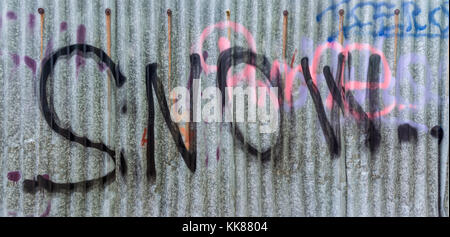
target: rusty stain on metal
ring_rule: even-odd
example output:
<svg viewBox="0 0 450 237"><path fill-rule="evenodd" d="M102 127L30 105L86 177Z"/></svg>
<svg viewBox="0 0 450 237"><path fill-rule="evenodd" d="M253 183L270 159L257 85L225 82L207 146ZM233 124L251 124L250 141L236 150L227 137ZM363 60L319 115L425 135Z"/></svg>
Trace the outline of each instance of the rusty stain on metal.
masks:
<svg viewBox="0 0 450 237"><path fill-rule="evenodd" d="M288 12L289 11L285 10L283 12L283 37L282 41L283 43L282 54L283 60L286 60L286 52L287 38L288 16Z"/></svg>
<svg viewBox="0 0 450 237"><path fill-rule="evenodd" d="M108 91L107 98L107 108L108 112L107 119L108 128L107 133L107 141L110 142L111 124L111 84L110 75L108 72L107 85L107 93ZM111 58L111 9L107 8L106 10L105 8L106 22L106 27L107 47L107 53Z"/></svg>
<svg viewBox="0 0 450 237"><path fill-rule="evenodd" d="M339 12L339 39L338 39L340 44L343 45L343 27L344 15L345 11L342 9L340 9Z"/></svg>
<svg viewBox="0 0 450 237"><path fill-rule="evenodd" d="M394 49L394 63L393 68L396 68L397 66L397 55L398 41L399 23L399 17L400 11L401 10L397 9L394 11L395 17L395 27ZM394 75L396 75L396 71L394 71Z"/></svg>
<svg viewBox="0 0 450 237"><path fill-rule="evenodd" d="M44 32L44 22L45 10L42 8L38 8L38 12L40 16L40 38L41 42L40 47L40 57L42 60L43 56L43 50Z"/></svg>

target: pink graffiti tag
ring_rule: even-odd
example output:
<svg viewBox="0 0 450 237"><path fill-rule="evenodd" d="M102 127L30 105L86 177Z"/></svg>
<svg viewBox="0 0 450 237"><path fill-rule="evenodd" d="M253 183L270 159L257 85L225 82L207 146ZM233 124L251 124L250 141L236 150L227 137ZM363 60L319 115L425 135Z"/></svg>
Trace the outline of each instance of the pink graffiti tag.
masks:
<svg viewBox="0 0 450 237"><path fill-rule="evenodd" d="M342 45L337 42L328 42L324 44L317 47L314 54L314 57L311 68L311 75L314 83L317 85L317 68L319 64L320 57L324 50L328 49L332 49L338 52L342 52L346 58L349 52L356 50L360 51L365 50L369 51L370 53L379 55L381 59L383 67L384 75L384 81L379 83L364 82L358 81L351 81L345 82L342 79L342 84L343 88L347 91L369 89L381 89L385 90L390 88L391 80L392 79L390 67L388 62L383 52L369 44L359 43L353 43L348 45L344 48ZM385 106L385 108L378 111L372 112L368 112L367 114L369 118L373 118L386 115L390 113L397 106L401 110L407 107L413 107L413 105L409 105L397 104L396 100L394 99L391 104ZM326 108L331 109L333 101L331 93L329 93L326 100ZM344 101L345 108L348 112L348 104ZM351 114L356 118L359 116L356 114Z"/></svg>

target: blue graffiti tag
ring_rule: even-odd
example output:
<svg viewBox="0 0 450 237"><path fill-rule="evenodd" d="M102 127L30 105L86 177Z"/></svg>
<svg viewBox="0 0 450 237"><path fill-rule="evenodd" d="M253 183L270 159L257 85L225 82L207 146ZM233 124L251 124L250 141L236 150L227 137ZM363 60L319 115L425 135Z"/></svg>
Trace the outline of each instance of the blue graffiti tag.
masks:
<svg viewBox="0 0 450 237"><path fill-rule="evenodd" d="M380 2L373 1L361 2L356 3L353 7L348 6L351 0L343 0L328 7L316 15L316 22L321 22L326 13L329 12L332 14L332 18L337 19L339 9L348 9L343 26L343 34L345 38L350 38L350 33L360 35L370 35L374 37L395 37L394 11L397 5L386 1ZM428 16L423 17L425 14L417 3L413 1L403 1L399 8L401 11L398 28L398 37L411 37L444 38L448 37L449 28L448 24L449 12L448 6L449 2L448 0L438 6L432 9L428 12ZM372 15L366 22L362 19L364 14L362 10L368 8L372 9ZM329 42L336 40L339 32L335 30L328 38Z"/></svg>

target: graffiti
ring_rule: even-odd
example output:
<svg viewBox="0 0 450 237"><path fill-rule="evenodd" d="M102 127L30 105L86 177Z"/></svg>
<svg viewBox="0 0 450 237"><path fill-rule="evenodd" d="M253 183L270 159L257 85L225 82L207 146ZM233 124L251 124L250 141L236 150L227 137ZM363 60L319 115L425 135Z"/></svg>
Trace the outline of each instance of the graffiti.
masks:
<svg viewBox="0 0 450 237"><path fill-rule="evenodd" d="M63 128L58 122L58 117L51 103L49 105L46 86L48 78L52 74L59 57L75 55L82 57L91 57L94 53L111 71L117 87L119 88L125 83L126 79L114 62L101 49L85 44L76 44L62 48L51 54L48 58L44 59L40 79L40 108L47 123L54 131L70 141L105 152L116 162L116 152L101 142L93 142L89 138L79 136L69 128ZM156 176L154 153L154 123L155 113L153 97L153 89L155 92L159 106L173 139L187 167L194 173L196 168L195 123L190 123L188 133L193 135L188 137L189 150L186 146L177 124L172 120L165 96L163 86L157 75L157 65L153 63L146 66L146 86L148 110L147 138L140 143L147 143L147 168L146 175L149 180L154 180ZM222 92L222 112L227 103L225 90L227 74L231 66L242 64L250 65L261 71L267 79L268 83L279 88L277 104L282 104L284 97L281 85L281 74L271 72L271 64L265 56L256 54L250 50L238 47L234 47L223 51L219 57L217 65L218 70L217 81L219 88ZM333 98L344 112L349 112L356 118L364 122L368 136L366 144L372 152L379 146L380 136L376 128L361 107L353 98L350 92L348 96L342 90L337 88L328 66L323 69L328 85L333 94ZM340 146L333 129L326 116L320 94L309 71L308 58L302 58L302 68L305 80L314 102L321 126L329 146L330 154L339 156ZM73 183L57 183L38 175L36 180L24 180L24 187L26 191L31 192L37 187L42 187L50 192L61 190L71 190L79 186L90 187L96 181L109 182L115 178L115 168L107 174L99 178ZM264 161L270 159L272 147L262 152L245 141L242 133L237 126L231 126L233 135L247 152L260 158ZM378 73L375 68L379 68L380 57L374 55L371 59L369 74L369 82L374 84L377 79ZM199 77L200 70L196 68L199 56L194 54L191 58L193 78ZM121 151L119 168L122 175L126 174L127 168L123 153ZM339 58L339 67L342 71L344 57L342 53ZM342 96L348 97L349 104L344 106ZM283 116L283 109L280 109L280 126L282 126ZM338 72L338 82L340 82L344 72ZM194 119L194 110L190 110L190 118ZM279 144L282 138L278 137L274 148ZM191 106L196 99L191 99ZM126 107L122 107L122 111L126 111Z"/></svg>
<svg viewBox="0 0 450 237"><path fill-rule="evenodd" d="M287 126L301 124L299 120L292 119L286 124L286 118L296 111L307 108L312 104L319 134L325 140L323 147L327 148L331 159L343 157L342 123L351 120L363 134L363 148L372 153L378 152L382 141L382 123L391 122L397 124L393 129L400 147L415 146L424 133L440 146L444 138L444 129L439 125L403 120L398 115L398 111L415 113L429 105L442 105L448 97L434 94L435 89L431 83L418 83L416 74L409 68L413 66L425 67L424 81L435 80L426 55L410 52L399 55L397 67L392 69L380 46L363 43L347 42L343 45L335 41L338 32L333 33L325 42L315 42L303 37L300 46L293 54L291 60L271 60L269 56L257 52L256 42L249 30L240 24L228 21L216 23L204 29L197 42L192 45L189 57L188 97L189 121L183 125L174 121L166 95L171 100L170 92L164 89L165 82L158 75L158 64L145 61L145 94L148 117L140 139L141 151L145 151L145 176L150 183L157 179L155 147L157 129L156 118L159 111L181 158L190 172L196 173L198 157L206 157L205 163L215 155L217 160L226 154L219 146L204 156L197 152L199 143L208 144L207 132L198 133L200 118L194 105L202 98L198 90L205 75L214 78L220 93L220 116L224 116L234 141L240 151L258 158L262 163L278 157L284 141L289 140L282 132ZM13 65L8 80L13 78L19 66L25 67L32 72L33 80L38 77L37 97L41 114L50 129L64 139L105 153L124 178L128 175L127 159L125 151L107 144L78 134L70 124L63 124L55 110L53 90L47 90L56 64L63 58L75 58L75 73L77 80L81 70L88 64L87 58L95 59L99 71L109 70L114 90L122 87L128 80L114 61L100 48L87 44L87 28L83 25L77 25L75 43L53 51L54 40L49 39L45 51L45 56L39 66L39 60L13 52L1 51L0 55ZM238 121L228 120L226 111L235 96L226 89L243 82L249 87L261 87L267 89L270 101L274 101L277 109L276 114L280 118L276 128L278 132L269 147L259 148L251 143L237 125ZM370 33L375 37L393 37L393 26L389 25L396 5L386 2L361 2L354 5L346 16L346 24L343 29L344 37L348 38L355 32L362 34ZM402 22L398 37L418 37L439 38L448 37L448 26L438 20L442 14L448 16L447 2L429 10L426 23L421 16L427 13L414 2L402 2ZM80 187L87 190L96 183L107 185L115 181L117 172L115 167L99 177L77 182L62 183L53 181L47 175L38 175L31 179L25 179L18 170L6 173L10 184L14 185L22 179L24 191L32 193L40 190L49 192L72 191ZM217 44L219 53L217 58L211 58L202 45L215 29L222 30L230 29L244 36L244 47L232 46L228 38L218 37ZM351 0L343 0L323 10L315 19L320 23L327 14L334 14ZM137 110L122 100L118 107L119 114L126 114ZM362 8L373 8L374 12L369 22L363 22L360 14ZM255 93L248 93L248 102L261 107L265 101L257 98ZM36 26L36 17L29 13L26 26L32 29ZM415 96L407 99L402 96L401 89L406 85ZM62 22L55 28L61 32L68 31L68 22ZM326 53L331 53L333 64L320 62ZM447 66L443 63L439 66L438 79L442 78ZM17 15L11 11L5 13L8 20L17 20ZM40 216L49 216L51 208L50 201ZM361 63L352 63L352 54L359 54ZM300 65L295 65L296 56L300 60ZM220 144L222 125L218 135ZM275 94L270 87L278 88ZM263 78L256 79L257 72ZM313 100L307 103L308 96ZM15 211L9 215L18 215ZM356 70L361 75L355 75Z"/></svg>
<svg viewBox="0 0 450 237"><path fill-rule="evenodd" d="M147 178L152 179L156 178L156 173L154 159L154 117L153 96L152 87L155 91L161 111L174 141L177 146L179 152L188 168L193 172L195 172L196 166L196 162L195 141L191 138L190 142L191 146L189 151L186 147L181 136L178 125L171 120L169 110L165 96L163 86L157 75L157 64L149 64L146 68L146 87L148 103L148 109L147 146ZM189 129L195 134L195 127L193 127L193 122L192 125Z"/></svg>
<svg viewBox="0 0 450 237"><path fill-rule="evenodd" d="M9 20L17 20L17 16L15 12L11 11L8 11L6 15Z"/></svg>
<svg viewBox="0 0 450 237"><path fill-rule="evenodd" d="M387 38L395 36L395 26L393 21L396 4L385 1L380 2L376 1L363 1L355 4L346 15L345 20L345 24L343 27L343 34L345 38L349 38L351 33L358 34L368 34L374 37L385 37ZM449 28L448 23L437 21L437 14L444 15L447 20L449 16L448 1L443 2L438 6L430 9L428 13L424 12L416 2L412 1L401 1L400 11L402 16L398 34L399 37L411 37L444 38L448 37ZM338 18L338 10L347 6L352 0L343 0L328 7L316 15L316 22L321 22L325 15L330 12L333 18ZM364 8L370 8L373 10L371 14L370 21L362 21ZM335 31L328 38L329 42L336 40L339 32ZM425 13L429 17L427 22L420 20Z"/></svg>
<svg viewBox="0 0 450 237"><path fill-rule="evenodd" d="M110 156L114 163L116 162L116 152L101 142L92 142L89 138L76 135L76 133L69 128L63 128L58 123L58 117L53 108L53 105L48 102L46 85L49 77L53 72L55 66L59 58L62 57L69 56L74 53L78 53L82 52L83 56L90 56L93 54L98 57L100 61L106 65L110 70L115 80L116 86L120 87L125 83L126 79L121 73L119 69L106 53L100 49L86 44L76 44L61 48L43 60L39 86L40 98L40 108L46 122L52 129L54 131L69 141L78 143L86 147L90 147L107 153ZM96 179L74 183L56 183L41 176L37 176L37 180L24 180L24 189L29 192L34 191L35 187L43 187L50 192L60 190L72 190L78 186L88 187L92 186L94 182L99 181L106 183L115 179L115 168L104 176ZM120 166L119 166L121 174L124 175L127 169L123 153L122 151L120 154Z"/></svg>
<svg viewBox="0 0 450 237"><path fill-rule="evenodd" d="M18 182L21 178L21 175L20 171L10 171L12 172L8 172L7 176L8 180L14 183L14 184ZM46 217L50 215L51 207L51 200L48 200L47 203L45 210L42 212L43 213L37 216L41 217ZM15 211L8 211L8 216L16 217L19 214ZM41 175L38 176L41 177L47 180L49 180L49 176L48 174ZM31 214L29 217L33 217Z"/></svg>
<svg viewBox="0 0 450 237"><path fill-rule="evenodd" d="M412 126L408 124L403 124L399 126L398 127L398 139L400 143L405 142L417 141L418 133L417 134L417 129Z"/></svg>
<svg viewBox="0 0 450 237"><path fill-rule="evenodd" d="M326 116L319 90L313 81L311 75L310 70L309 72L308 58L303 58L301 61L305 80L308 86L308 88L313 99L314 105L324 134L331 154L338 155L340 152L340 146L337 139L332 127L329 122ZM332 83L334 83L334 81L331 77ZM334 91L338 93L340 91ZM327 73L328 77L330 75Z"/></svg>
<svg viewBox="0 0 450 237"><path fill-rule="evenodd" d="M18 171L12 171L8 172L7 176L8 180L13 181L11 182L17 183L21 178L21 173Z"/></svg>
<svg viewBox="0 0 450 237"><path fill-rule="evenodd" d="M334 101L341 109L343 113L352 115L364 128L365 132L367 136L365 145L373 152L378 148L380 142L381 136L378 131L373 122L368 116L367 114L358 103L351 92L337 86L330 70L329 65L323 68L329 90L331 91ZM312 95L315 94L315 105L321 125L329 145L330 152L336 155L340 155L340 143L335 133L333 128L328 122L322 103L320 95L313 81L308 68L308 62L307 57L301 60L304 74ZM337 77L338 77L337 81L342 83L343 71L343 63L345 56L341 53L339 56ZM369 69L369 81L373 74L372 70L379 67L379 58L374 54L372 58L373 63L369 65L373 69ZM351 64L351 54L348 54L348 64L349 68Z"/></svg>
<svg viewBox="0 0 450 237"><path fill-rule="evenodd" d="M225 89L227 81L227 74L231 66L235 66L241 64L251 65L262 72L265 77L271 85L278 88L278 96L276 104L282 104L283 98L283 93L281 89L281 76L277 73L274 79L271 75L271 64L265 56L256 54L252 50L239 47L234 47L225 50L220 54L217 65L218 70L217 79L218 86L222 93L222 112L226 104L226 99L225 97L226 93ZM260 157L263 161L270 159L271 152L271 148L261 152L243 139L245 138L237 126L231 131L235 139L237 139L243 146L243 148L251 154ZM283 110L279 109L280 115L279 126L282 127L283 115ZM278 137L275 147L279 144L280 138Z"/></svg>
<svg viewBox="0 0 450 237"><path fill-rule="evenodd" d="M392 104L383 109L378 106L380 95L378 90L389 88L392 79L388 64L382 52L366 44L350 44L344 48L336 42L327 43L318 47L315 52L313 61L310 67L307 56L301 60L301 66L297 66L282 64L275 60L272 65L265 56L254 53L254 49L248 49L237 47L230 47L223 38L219 41L221 53L217 61L217 66L204 64L208 53L198 54L194 53L190 56L191 66L188 84L189 89L195 89L194 82L199 79L202 72L207 73L217 72L217 83L221 92L222 102L222 113L227 103L225 87L236 84L239 80L255 76L255 69L260 70L266 78L266 82L258 81L258 85L267 86L271 85L279 87L278 96L273 98L278 106L284 104L286 100L291 103L293 79L302 77L297 73L303 73L304 82L307 87L312 98L329 151L332 157L339 157L341 148L340 135L339 109L345 115L351 115L360 125L367 135L365 144L371 152L375 152L380 144L381 136L379 130L380 117L390 112L396 104L395 100ZM85 27L79 26L77 32L77 44L61 48L44 58L40 80L40 108L47 123L54 131L70 141L105 152L116 163L116 151L101 142L93 142L89 138L79 136L69 128L63 128L58 122L58 117L48 100L46 86L48 77L53 73L53 69L59 57L76 55L77 73L81 66L86 64L85 57L95 56L100 59L99 63L99 70L109 69L112 73L117 89L125 83L126 79L114 62L100 49L84 43ZM170 112L166 101L164 89L157 75L157 64L149 64L146 68L146 84L148 111L148 117L147 126L142 137L141 145L147 147L147 166L146 175L149 180L155 180L156 176L155 160L154 129L155 109L154 111L153 90L156 95L160 109L179 152L188 168L194 173L196 168L196 123L189 123L187 128L181 128L171 120ZM56 183L37 175L37 179L23 181L25 190L31 192L37 187L42 187L51 192L64 189L71 190L78 186L90 187L96 181L107 183L115 179L115 168L104 176L94 179L73 183ZM338 58L338 69L335 80L328 65L324 67L323 72L330 93L324 104L318 89L319 78L316 70L320 56L327 47L341 52ZM351 71L351 50L368 50L373 53L369 59L369 66L367 74L367 82L362 82L343 79L351 77L344 72L344 65ZM248 153L258 157L263 161L269 160L272 152L279 145L282 138L282 133L277 138L276 144L262 152L247 142L239 128L231 123L232 133L234 137ZM401 125L398 129L399 142L417 140L417 130L409 125ZM369 100L369 111L365 112L351 91L366 89ZM237 77L229 75L229 69L242 63L246 65L244 70ZM122 175L126 174L127 167L122 150L119 159L119 169ZM36 67L35 62L28 58L24 58L28 67L35 73ZM189 108L194 104L196 93L190 93ZM279 112L281 128L285 110L280 107ZM380 80L380 63L383 63L384 81ZM331 124L327 117L325 108L331 108ZM286 82L283 90L280 80L284 71ZM253 42L250 33L240 28L236 28L246 33L248 41ZM194 122L195 112L190 109L190 120ZM439 130L431 130L431 135L439 137ZM121 113L127 113L126 103L120 109ZM13 55L12 60L18 64L18 57ZM404 66L405 62L400 60L399 66ZM219 157L219 149L216 156Z"/></svg>
<svg viewBox="0 0 450 237"><path fill-rule="evenodd" d="M437 125L438 126L434 126L430 131L431 136L432 136L438 139L438 140L439 145L442 141L444 135L444 131L443 131L442 127Z"/></svg>
<svg viewBox="0 0 450 237"><path fill-rule="evenodd" d="M384 107L378 107L378 110L372 109L367 114L369 118L381 117L381 121L390 121L384 118L396 109L401 110L410 110L415 114L422 104L416 102L423 101L441 103L446 100L430 92L429 84L419 86L409 71L409 67L413 64L424 65L427 70L427 80L432 80L426 57L422 55L412 54L406 54L401 56L397 65L396 72L396 77L393 76L387 60L382 51L369 44L353 43L343 46L336 42L327 42L317 46L312 57L311 71L313 82L317 85L324 79L324 75L317 72L317 69L321 55L328 49L338 53L342 52L346 54L351 51L368 51L373 54L379 55L381 59L383 72L380 78L383 81L373 82L361 82L355 79L354 68L349 68L349 79L343 84L345 91L354 91L354 96L360 104L370 93L363 93L366 88L370 88L377 87L378 92L373 91L373 95L381 93L377 98L384 101ZM272 65L272 73L276 71L284 75L286 81L284 92L285 97L284 104L284 108L288 110L292 108L295 110L302 108L307 99L306 95L307 87L302 76L301 66L294 66L292 61L290 66L275 59ZM255 53L256 48L253 43L253 36L247 30L241 29L239 24L231 22L223 22L214 25L205 29L198 41L192 48L198 53L201 48L206 36L211 33L213 28L221 29L227 25L235 29L239 29ZM244 80L251 85L255 83L255 69L248 64L244 69L234 74L228 73L227 78L227 86L234 86L239 82ZM415 92L421 91L425 91L425 94L419 93L416 101L409 101L401 97L399 91L400 83L412 86ZM202 61L202 66L206 75L217 71L216 66L204 64L205 56ZM220 38L218 42L219 51L221 52L229 46L226 38ZM330 92L326 99L326 109L332 110L332 97ZM296 91L299 96L292 96L295 91L292 86L295 80L300 80L301 84ZM428 127L422 124L414 124L422 131L427 131ZM411 121L398 121L399 124L407 122L414 123ZM302 44L309 44L305 39ZM360 70L365 74L368 70ZM207 55L206 51L200 55ZM360 75L362 79L367 75ZM263 85L259 81L257 85Z"/></svg>

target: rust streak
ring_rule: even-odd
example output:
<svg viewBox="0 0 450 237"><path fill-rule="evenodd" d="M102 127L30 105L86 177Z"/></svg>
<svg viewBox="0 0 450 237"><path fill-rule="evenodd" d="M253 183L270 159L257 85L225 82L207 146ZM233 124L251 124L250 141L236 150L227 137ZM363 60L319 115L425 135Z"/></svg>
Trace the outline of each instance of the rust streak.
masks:
<svg viewBox="0 0 450 237"><path fill-rule="evenodd" d="M397 47L398 41L399 19L399 15L400 11L401 10L397 9L394 11L395 15L395 29L394 46L394 63L393 67L394 71L394 75L396 76L396 72L397 56Z"/></svg>
<svg viewBox="0 0 450 237"><path fill-rule="evenodd" d="M288 15L288 11L286 10L284 10L283 15L284 15L283 20L283 43L282 56L283 60L286 60L286 49L287 37L287 33Z"/></svg>
<svg viewBox="0 0 450 237"><path fill-rule="evenodd" d="M108 143L110 139L111 125L111 90L110 79L110 75L108 72L107 89L107 108L108 114L107 112L108 130L107 134ZM106 19L107 47L107 53L110 58L111 56L111 11L108 7L105 11Z"/></svg>
<svg viewBox="0 0 450 237"><path fill-rule="evenodd" d="M342 9L340 9L339 12L339 36L338 40L341 45L343 45L343 20L345 11Z"/></svg>
<svg viewBox="0 0 450 237"><path fill-rule="evenodd" d="M229 25L227 32L227 36L229 41L231 41L231 28ZM227 9L226 14L227 23L230 24L230 10L228 10Z"/></svg>
<svg viewBox="0 0 450 237"><path fill-rule="evenodd" d="M40 23L41 21L40 30L40 58L42 61L43 55L43 46L44 30L44 20L45 12L43 8L38 8L38 12L40 15Z"/></svg>

